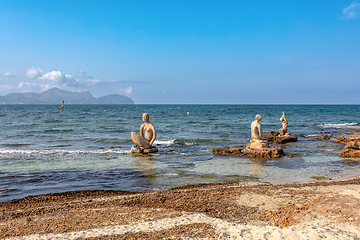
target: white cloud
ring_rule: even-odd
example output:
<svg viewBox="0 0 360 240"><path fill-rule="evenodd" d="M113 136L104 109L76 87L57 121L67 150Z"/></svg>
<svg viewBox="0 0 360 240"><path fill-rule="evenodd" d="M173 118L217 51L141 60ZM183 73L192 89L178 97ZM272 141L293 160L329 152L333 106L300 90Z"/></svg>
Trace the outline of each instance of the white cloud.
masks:
<svg viewBox="0 0 360 240"><path fill-rule="evenodd" d="M349 5L349 6L344 9L343 10L343 15L347 18L355 18L357 15L357 10L359 9L360 5L360 3L356 2L354 2Z"/></svg>
<svg viewBox="0 0 360 240"><path fill-rule="evenodd" d="M78 71L79 76L75 76L68 74L66 74L60 71L53 71L45 73L39 68L35 68L31 67L26 71L26 75L28 78L35 79L41 81L36 85L40 87L43 91L54 87L71 88L69 89L80 88L85 88L91 86L100 82L100 80L95 79L88 75L82 71Z"/></svg>
<svg viewBox="0 0 360 240"><path fill-rule="evenodd" d="M80 80L78 79L77 79L71 75L62 73L63 72L57 71L53 71L44 74L36 79L39 79L37 80L45 81L47 84L58 87L65 85L66 86L72 86L72 87L76 86L80 84Z"/></svg>
<svg viewBox="0 0 360 240"><path fill-rule="evenodd" d="M41 77L43 75L43 71L39 68L35 68L33 67L28 69L27 68L26 75L27 77L32 79L34 78Z"/></svg>
<svg viewBox="0 0 360 240"><path fill-rule="evenodd" d="M121 89L120 92L126 94L131 94L133 91L133 89L130 85L129 87L125 89Z"/></svg>
<svg viewBox="0 0 360 240"><path fill-rule="evenodd" d="M16 72L6 72L1 75L4 77L8 77L12 78L16 77Z"/></svg>

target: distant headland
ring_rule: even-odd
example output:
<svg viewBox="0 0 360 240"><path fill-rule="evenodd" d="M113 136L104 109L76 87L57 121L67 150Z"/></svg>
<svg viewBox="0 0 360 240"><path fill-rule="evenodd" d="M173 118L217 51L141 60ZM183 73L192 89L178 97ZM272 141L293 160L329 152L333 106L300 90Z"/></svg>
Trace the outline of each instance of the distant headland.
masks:
<svg viewBox="0 0 360 240"><path fill-rule="evenodd" d="M75 92L65 91L57 88L53 88L40 93L10 93L4 96L0 96L0 104L60 104L62 100L67 104L134 104L133 100L127 96L116 94L107 95L102 97L97 98L93 97L91 93L87 91L85 92Z"/></svg>

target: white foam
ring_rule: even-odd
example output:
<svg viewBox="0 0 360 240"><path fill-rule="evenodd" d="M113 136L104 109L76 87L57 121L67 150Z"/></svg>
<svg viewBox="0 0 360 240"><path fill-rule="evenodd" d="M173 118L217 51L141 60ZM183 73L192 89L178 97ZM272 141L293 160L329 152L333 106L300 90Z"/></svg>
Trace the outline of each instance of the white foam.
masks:
<svg viewBox="0 0 360 240"><path fill-rule="evenodd" d="M320 135L305 135L304 137L308 138L312 137L316 137Z"/></svg>
<svg viewBox="0 0 360 240"><path fill-rule="evenodd" d="M129 153L132 151L130 150L108 149L96 150L64 150L66 149L58 150L29 150L9 149L0 149L0 154L9 155L13 154L28 155L50 155L57 154L66 155L87 154L124 154Z"/></svg>
<svg viewBox="0 0 360 240"><path fill-rule="evenodd" d="M349 127L358 126L358 123L328 123L324 124L318 124L318 126L325 128L344 128Z"/></svg>
<svg viewBox="0 0 360 240"><path fill-rule="evenodd" d="M179 174L174 172L170 173L159 174L159 176L179 176Z"/></svg>
<svg viewBox="0 0 360 240"><path fill-rule="evenodd" d="M169 146L175 143L176 139L171 139L173 140L155 140L154 144L157 145L165 145Z"/></svg>

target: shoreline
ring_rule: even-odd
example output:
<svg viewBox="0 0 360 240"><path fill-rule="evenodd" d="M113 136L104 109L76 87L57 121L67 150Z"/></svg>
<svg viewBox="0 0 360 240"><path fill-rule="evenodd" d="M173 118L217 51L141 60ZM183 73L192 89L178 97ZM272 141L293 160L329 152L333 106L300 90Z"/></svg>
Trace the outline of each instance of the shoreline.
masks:
<svg viewBox="0 0 360 240"><path fill-rule="evenodd" d="M137 192L89 190L48 194L44 195L30 196L22 199L0 203L0 238L20 239L75 239L79 237L87 239L137 239L192 238L221 239L229 238L246 239L263 239L267 237L279 239L298 238L309 238L316 239L322 237L342 239L355 239L360 237L360 175L346 180L315 181L300 183L275 184L250 182L214 183L183 186L164 191L141 193Z"/></svg>

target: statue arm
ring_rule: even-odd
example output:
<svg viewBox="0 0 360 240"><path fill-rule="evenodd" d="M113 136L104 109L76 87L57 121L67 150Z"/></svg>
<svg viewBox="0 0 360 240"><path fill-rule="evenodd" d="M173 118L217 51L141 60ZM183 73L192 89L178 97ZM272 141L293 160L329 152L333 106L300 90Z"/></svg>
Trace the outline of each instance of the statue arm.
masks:
<svg viewBox="0 0 360 240"><path fill-rule="evenodd" d="M144 124L143 123L140 127L140 135L144 138L145 138L144 135L144 131L143 133L144 128Z"/></svg>
<svg viewBox="0 0 360 240"><path fill-rule="evenodd" d="M258 127L259 137L260 139L263 135L263 132L261 126L259 125Z"/></svg>
<svg viewBox="0 0 360 240"><path fill-rule="evenodd" d="M153 144L156 138L156 130L154 126L152 124L151 127L152 132L153 132L151 141L149 142L150 146Z"/></svg>

